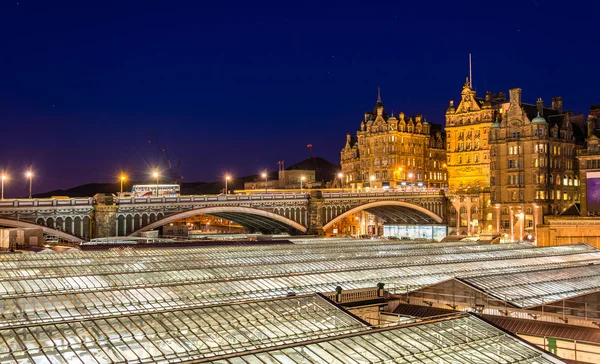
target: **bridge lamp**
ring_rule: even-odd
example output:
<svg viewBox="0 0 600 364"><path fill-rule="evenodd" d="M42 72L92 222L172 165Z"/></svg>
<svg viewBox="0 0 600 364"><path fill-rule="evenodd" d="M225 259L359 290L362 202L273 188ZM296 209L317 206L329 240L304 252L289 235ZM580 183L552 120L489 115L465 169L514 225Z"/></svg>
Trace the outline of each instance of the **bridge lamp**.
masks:
<svg viewBox="0 0 600 364"><path fill-rule="evenodd" d="M338 173L338 177L340 180L341 187L342 193L343 191L343 173L339 172L341 173Z"/></svg>
<svg viewBox="0 0 600 364"><path fill-rule="evenodd" d="M7 176L3 173L1 177L1 199L4 200L4 185L5 181L7 178Z"/></svg>
<svg viewBox="0 0 600 364"><path fill-rule="evenodd" d="M159 180L159 174L158 170L156 170L153 172L153 176L156 180L156 196L158 197Z"/></svg>
<svg viewBox="0 0 600 364"><path fill-rule="evenodd" d="M31 170L30 168L30 170L26 172L26 177L29 178L29 197L31 200L32 196L32 182L33 174Z"/></svg>
<svg viewBox="0 0 600 364"><path fill-rule="evenodd" d="M265 179L265 193L267 193L267 188L268 178L268 174L265 172L264 171L261 175L261 177Z"/></svg>
<svg viewBox="0 0 600 364"><path fill-rule="evenodd" d="M232 178L228 175L226 175L225 178L225 188L226 196L228 193L228 181Z"/></svg>
<svg viewBox="0 0 600 364"><path fill-rule="evenodd" d="M305 180L305 176L301 176L300 180L300 184L301 194L303 191L303 181Z"/></svg>
<svg viewBox="0 0 600 364"><path fill-rule="evenodd" d="M123 184L126 179L126 176L123 174L121 174L120 179L120 191L122 195L123 192Z"/></svg>

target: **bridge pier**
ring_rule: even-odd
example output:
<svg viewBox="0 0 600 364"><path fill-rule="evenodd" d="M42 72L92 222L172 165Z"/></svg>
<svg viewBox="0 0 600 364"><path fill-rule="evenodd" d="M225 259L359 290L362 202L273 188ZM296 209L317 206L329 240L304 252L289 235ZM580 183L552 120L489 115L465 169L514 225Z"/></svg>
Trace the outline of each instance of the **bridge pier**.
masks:
<svg viewBox="0 0 600 364"><path fill-rule="evenodd" d="M95 207L93 235L95 237L109 237L117 235L116 226L116 217L118 206L114 205L99 205Z"/></svg>
<svg viewBox="0 0 600 364"><path fill-rule="evenodd" d="M324 216L323 201L322 191L315 191L311 193L310 199L308 205L308 218L307 225L308 229L307 233L311 235L318 235L320 236L325 235L325 231L323 229Z"/></svg>

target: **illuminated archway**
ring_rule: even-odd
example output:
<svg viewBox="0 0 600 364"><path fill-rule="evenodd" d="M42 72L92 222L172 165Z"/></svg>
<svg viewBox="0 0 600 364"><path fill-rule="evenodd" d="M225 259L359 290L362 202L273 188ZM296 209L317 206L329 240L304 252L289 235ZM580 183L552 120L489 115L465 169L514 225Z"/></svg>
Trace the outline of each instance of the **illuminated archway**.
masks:
<svg viewBox="0 0 600 364"><path fill-rule="evenodd" d="M75 242L85 242L82 238L76 236L53 228L37 224L30 222L19 220L20 221L4 218L0 218L0 226L6 226L16 228L42 228L43 232L49 235L53 235L68 241Z"/></svg>
<svg viewBox="0 0 600 364"><path fill-rule="evenodd" d="M351 209L334 218L323 226L323 231L326 231L339 221L358 212L372 210L383 207L399 207L398 211L405 214L408 212L417 213L422 218L430 221L424 221L424 223L438 224L443 222L443 218L427 209L415 204L399 201L379 201L375 202L364 204ZM401 210L406 209L406 212Z"/></svg>
<svg viewBox="0 0 600 364"><path fill-rule="evenodd" d="M263 231L285 231L306 233L308 228L293 220L271 212L254 208L235 206L218 206L216 207L207 207L189 210L170 215L147 225L131 233L130 236L135 236L142 232L157 228L178 220L202 214L215 216L232 221L240 225L254 230Z"/></svg>

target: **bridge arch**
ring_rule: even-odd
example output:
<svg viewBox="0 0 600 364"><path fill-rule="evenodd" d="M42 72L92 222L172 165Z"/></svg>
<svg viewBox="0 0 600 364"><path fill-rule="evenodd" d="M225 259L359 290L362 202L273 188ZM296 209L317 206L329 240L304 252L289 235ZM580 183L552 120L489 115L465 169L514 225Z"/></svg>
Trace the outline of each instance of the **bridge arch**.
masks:
<svg viewBox="0 0 600 364"><path fill-rule="evenodd" d="M386 200L382 201L378 201L365 204L349 209L342 213L334 217L323 226L323 231L326 231L339 221L348 216L364 210L372 210L375 215L377 210L383 207L399 207L399 212L403 214L402 210L408 210L404 213L411 211L410 212L418 214L422 218L430 220L429 223L443 223L443 218L429 210L419 205L401 201L393 201Z"/></svg>
<svg viewBox="0 0 600 364"><path fill-rule="evenodd" d="M189 210L162 217L162 212L158 214L161 218L147 225L133 231L129 236L134 236L142 232L150 230L167 224L174 221L202 214L215 216L235 222L247 228L261 231L278 230L284 231L306 233L308 229L299 223L287 217L268 211L254 208L237 206L216 206L214 207L206 207Z"/></svg>
<svg viewBox="0 0 600 364"><path fill-rule="evenodd" d="M16 228L42 228L43 232L47 234L56 236L71 242L84 242L84 240L74 235L53 228L48 226L40 225L30 222L20 220L20 221L4 218L0 218L0 226L4 226Z"/></svg>

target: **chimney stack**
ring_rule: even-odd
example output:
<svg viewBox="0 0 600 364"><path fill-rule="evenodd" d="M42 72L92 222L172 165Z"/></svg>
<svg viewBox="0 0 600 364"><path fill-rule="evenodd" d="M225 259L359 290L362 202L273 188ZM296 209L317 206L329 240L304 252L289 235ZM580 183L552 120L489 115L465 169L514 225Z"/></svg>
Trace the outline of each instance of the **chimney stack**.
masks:
<svg viewBox="0 0 600 364"><path fill-rule="evenodd" d="M537 110L540 115L543 116L543 102L542 98L538 98L537 102L536 103Z"/></svg>
<svg viewBox="0 0 600 364"><path fill-rule="evenodd" d="M587 126L587 136L588 138L592 136L596 130L597 126L597 117L594 115L588 115Z"/></svg>
<svg viewBox="0 0 600 364"><path fill-rule="evenodd" d="M522 88L513 88L509 90L510 103L512 104L513 102L519 105L521 105Z"/></svg>
<svg viewBox="0 0 600 364"><path fill-rule="evenodd" d="M559 97L553 97L552 100L552 108L558 112L560 114L562 114L563 110L563 106L562 97L558 96Z"/></svg>

